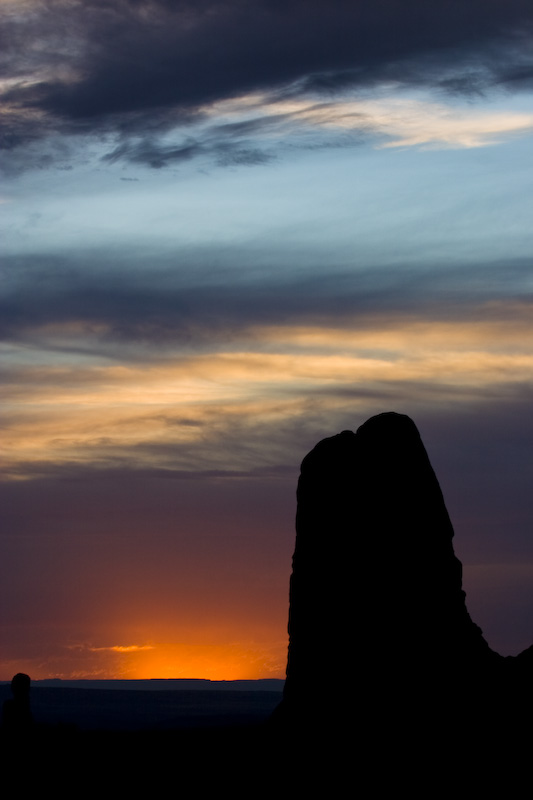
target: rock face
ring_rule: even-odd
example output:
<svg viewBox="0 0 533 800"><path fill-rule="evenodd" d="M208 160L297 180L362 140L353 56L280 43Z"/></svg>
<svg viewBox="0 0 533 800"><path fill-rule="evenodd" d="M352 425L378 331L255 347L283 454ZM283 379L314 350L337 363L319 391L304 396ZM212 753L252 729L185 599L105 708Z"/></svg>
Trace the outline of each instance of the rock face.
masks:
<svg viewBox="0 0 533 800"><path fill-rule="evenodd" d="M371 418L354 433L348 430L320 442L303 460L297 494L296 541L290 587L289 644L286 686L279 718L306 726L311 722L340 724L344 717L368 725L405 725L406 718L426 729L464 713L482 725L484 719L496 720L506 711L493 690L510 671L518 677L530 669L532 650L515 659L507 659L492 651L468 614L462 584L462 567L452 548L453 530L443 497L416 426L408 416L388 412Z"/></svg>

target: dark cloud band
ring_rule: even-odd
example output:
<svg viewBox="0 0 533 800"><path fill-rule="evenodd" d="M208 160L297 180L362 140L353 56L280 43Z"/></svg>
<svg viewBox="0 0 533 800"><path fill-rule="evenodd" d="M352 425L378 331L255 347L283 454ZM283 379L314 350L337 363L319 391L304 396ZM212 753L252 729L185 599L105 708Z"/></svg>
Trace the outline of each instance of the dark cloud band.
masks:
<svg viewBox="0 0 533 800"><path fill-rule="evenodd" d="M177 119L215 101L258 90L283 94L326 93L391 81L414 85L436 85L450 92L476 93L497 82L513 88L530 87L533 73L530 44L533 27L532 5L522 0L470 0L466 3L387 0L357 3L346 0L277 3L273 0L168 3L161 0L66 3L36 1L32 13L4 15L3 30L5 74L8 80L4 98L12 113L4 118L4 146L14 148L52 129L74 132L153 130L154 124L174 125ZM187 147L166 156L170 160L187 156ZM151 162L141 151L130 155ZM162 166L156 157L153 166Z"/></svg>
<svg viewBox="0 0 533 800"><path fill-rule="evenodd" d="M14 259L5 265L14 278L11 291L0 303L2 337L11 342L31 337L43 328L77 323L86 336L125 344L130 341L158 346L165 342L198 347L215 336L219 344L228 342L257 325L325 325L365 327L377 318L386 317L389 324L396 324L399 317L423 320L503 320L528 314L532 299L527 290L531 264L525 259L472 266L414 268L406 266L384 267L349 271L330 268L327 274L308 275L299 279L275 277L248 282L237 279L230 284L213 277L191 286L180 285L180 276L196 272L181 266L180 273L153 270L141 279L130 272L125 284L119 270L107 275L99 269L85 270L70 263L45 265L22 259Z"/></svg>

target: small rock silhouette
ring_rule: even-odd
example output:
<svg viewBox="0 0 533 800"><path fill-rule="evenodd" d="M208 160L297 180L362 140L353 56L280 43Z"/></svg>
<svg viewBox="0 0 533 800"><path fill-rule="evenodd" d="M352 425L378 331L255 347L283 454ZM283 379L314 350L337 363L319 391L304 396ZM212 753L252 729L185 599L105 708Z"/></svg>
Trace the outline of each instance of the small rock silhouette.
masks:
<svg viewBox="0 0 533 800"><path fill-rule="evenodd" d="M26 673L17 673L13 678L11 682L11 690L13 697L5 701L2 710L2 729L8 736L15 737L27 734L33 729L33 718L30 707L30 695L31 679Z"/></svg>

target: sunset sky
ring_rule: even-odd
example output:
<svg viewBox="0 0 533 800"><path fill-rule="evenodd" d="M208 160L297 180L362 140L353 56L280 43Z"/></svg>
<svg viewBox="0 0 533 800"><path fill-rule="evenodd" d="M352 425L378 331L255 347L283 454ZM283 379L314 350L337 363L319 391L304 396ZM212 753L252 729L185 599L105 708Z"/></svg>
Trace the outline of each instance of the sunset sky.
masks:
<svg viewBox="0 0 533 800"><path fill-rule="evenodd" d="M492 646L507 656L533 644L533 7L530 0L25 0L0 0L1 117L2 365L2 529L0 541L0 680L24 670L34 678L283 678L286 663L288 591L294 536L295 492L301 459L323 437L357 427L372 414L393 410L413 416L435 468L454 524L469 610ZM324 543L342 553L342 544L333 533ZM334 647L319 631L316 648Z"/></svg>

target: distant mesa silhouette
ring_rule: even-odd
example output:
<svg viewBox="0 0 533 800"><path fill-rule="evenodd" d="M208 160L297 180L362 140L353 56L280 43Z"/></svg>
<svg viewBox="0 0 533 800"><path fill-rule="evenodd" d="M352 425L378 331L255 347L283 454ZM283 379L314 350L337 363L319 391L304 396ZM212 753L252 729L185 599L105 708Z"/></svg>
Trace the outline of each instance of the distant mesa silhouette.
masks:
<svg viewBox="0 0 533 800"><path fill-rule="evenodd" d="M296 540L290 584L289 645L284 699L273 716L276 722L306 730L337 730L346 720L364 727L367 734L395 730L398 736L414 726L426 736L438 729L442 732L462 718L464 731L493 731L514 722L527 706L532 709L533 646L516 658L505 658L492 650L468 614L462 583L462 566L452 550L453 529L440 488L415 424L407 415L387 413L372 417L354 432L348 430L320 442L303 460L297 493Z"/></svg>

